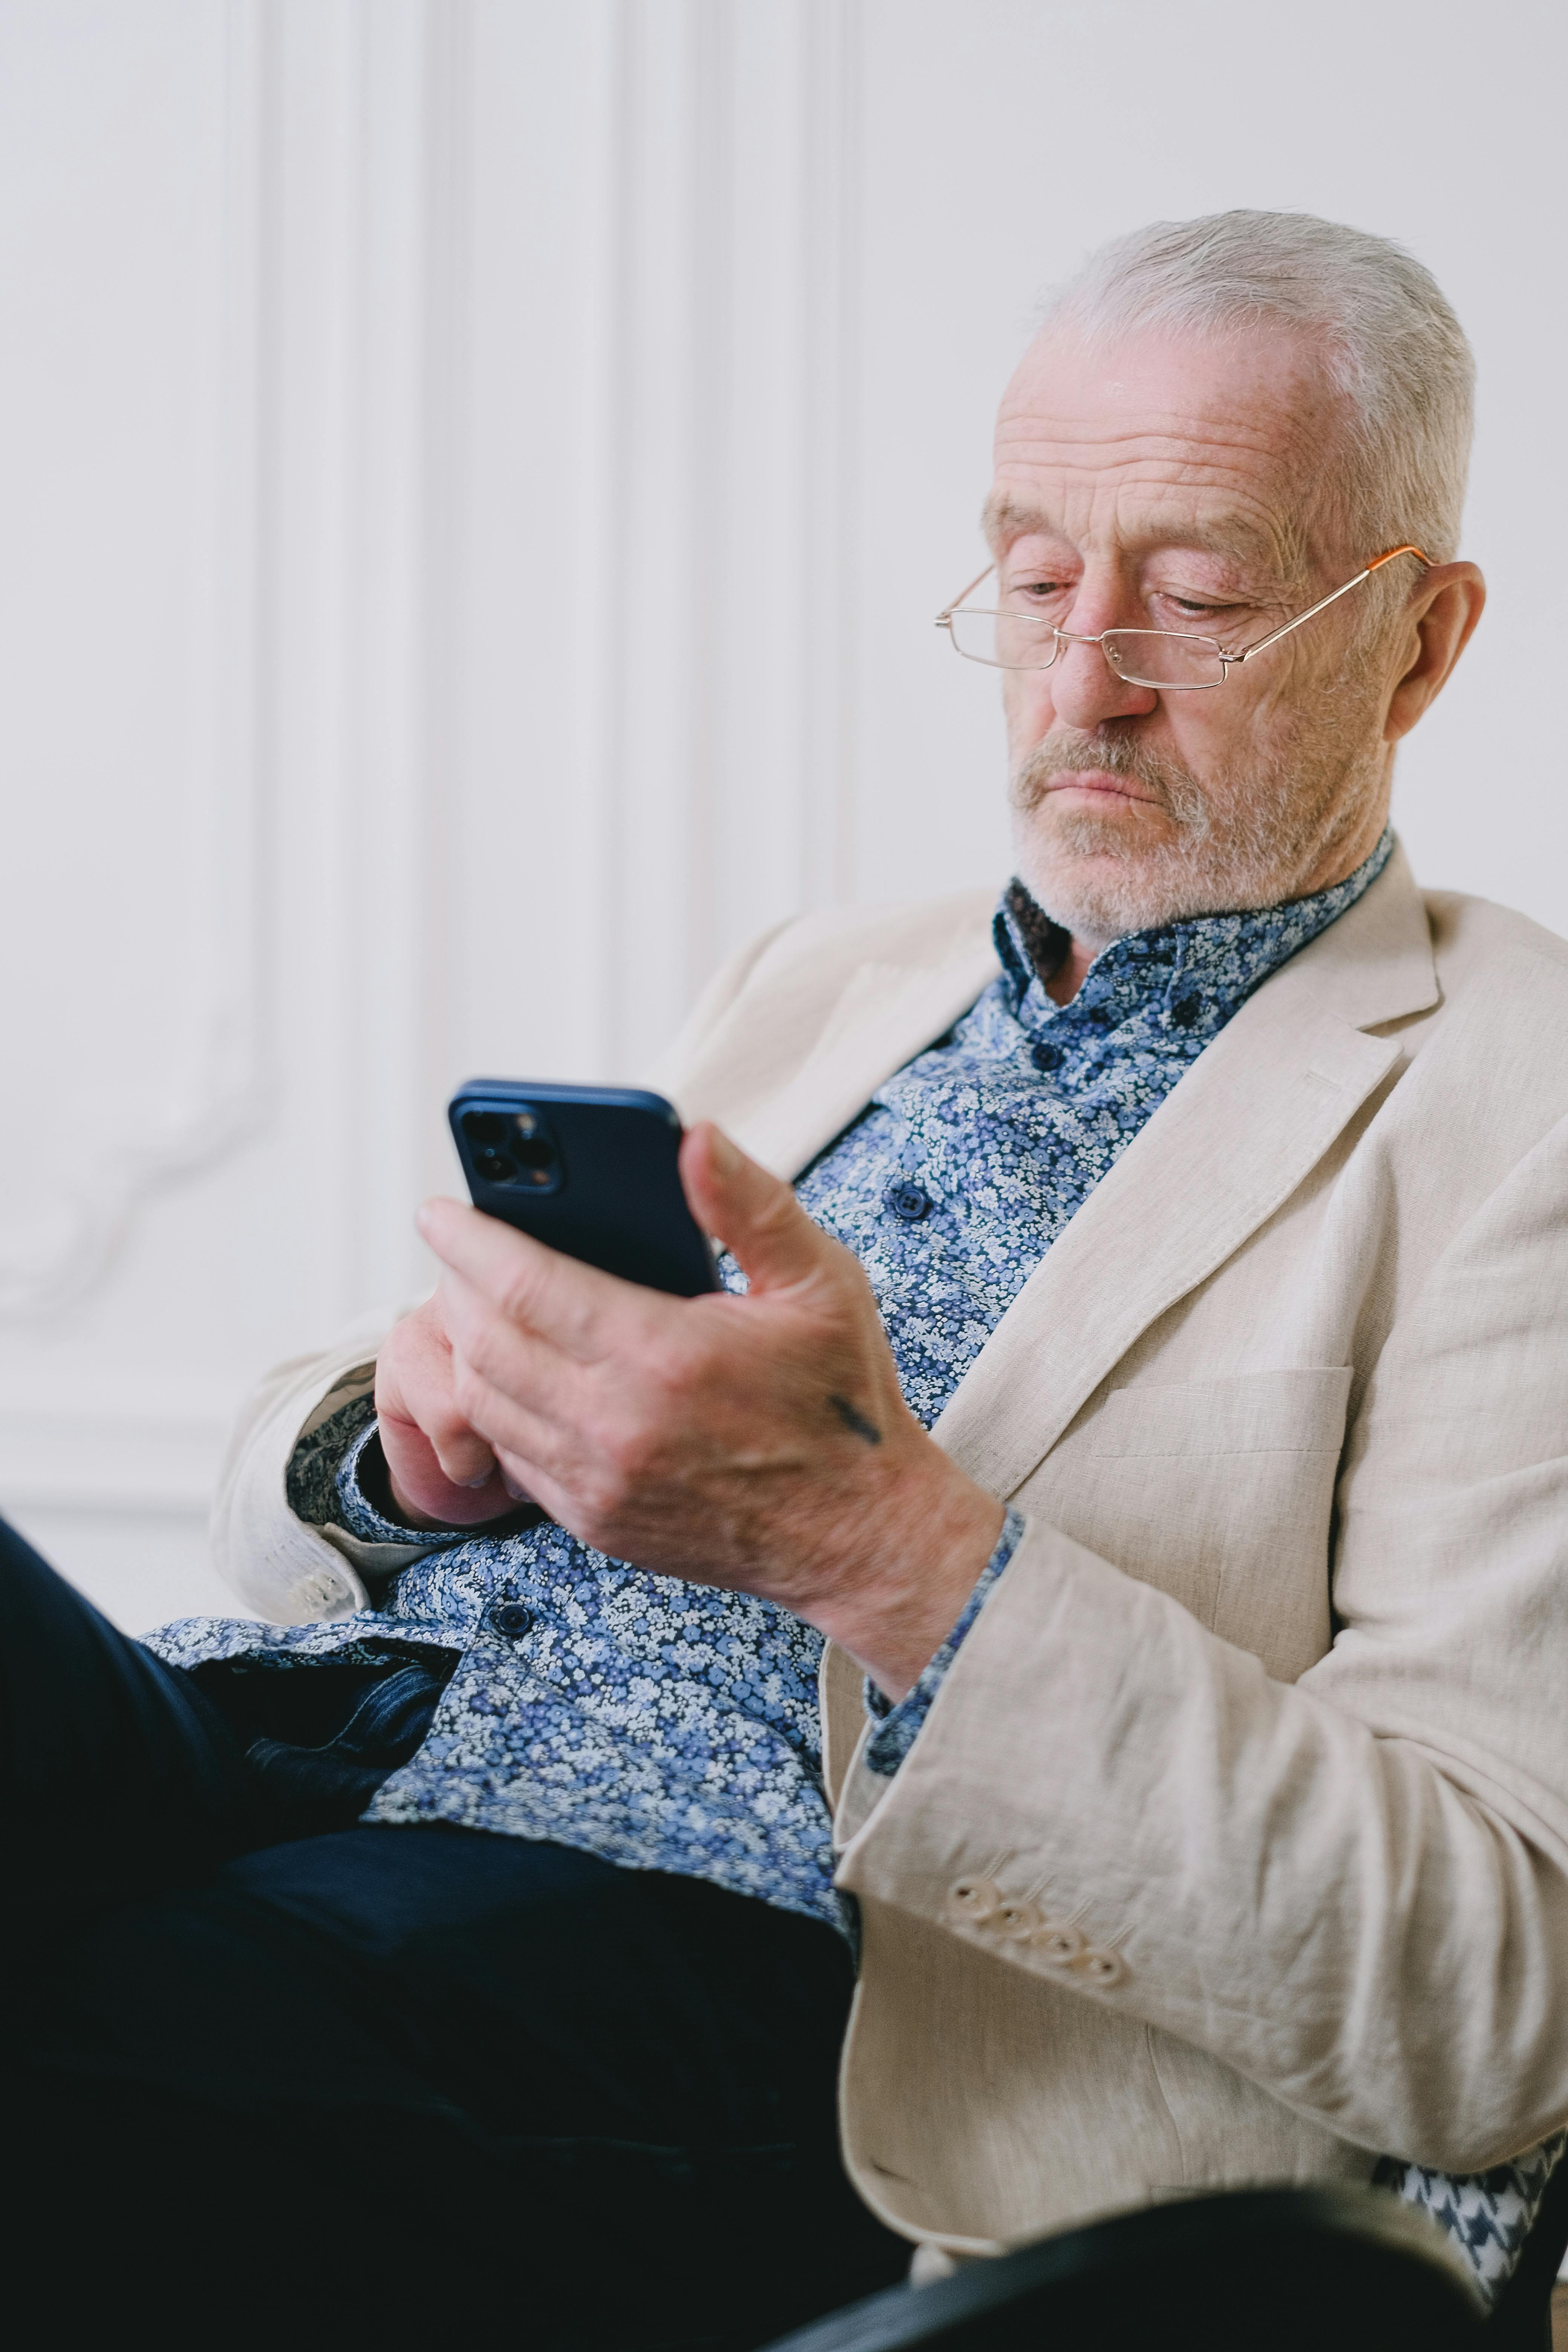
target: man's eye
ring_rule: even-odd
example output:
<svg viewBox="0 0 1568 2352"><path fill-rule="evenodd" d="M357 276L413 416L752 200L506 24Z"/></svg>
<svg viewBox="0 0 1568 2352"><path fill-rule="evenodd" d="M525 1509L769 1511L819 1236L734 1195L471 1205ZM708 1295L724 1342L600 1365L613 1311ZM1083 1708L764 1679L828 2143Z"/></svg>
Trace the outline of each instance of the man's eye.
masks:
<svg viewBox="0 0 1568 2352"><path fill-rule="evenodd" d="M1233 614L1238 609L1235 604L1227 602L1214 603L1182 597L1166 593L1156 600L1184 618L1215 619Z"/></svg>
<svg viewBox="0 0 1568 2352"><path fill-rule="evenodd" d="M1056 580L1031 580L1016 583L1005 592L1009 596L1031 603L1043 603L1058 599L1067 593L1066 583Z"/></svg>

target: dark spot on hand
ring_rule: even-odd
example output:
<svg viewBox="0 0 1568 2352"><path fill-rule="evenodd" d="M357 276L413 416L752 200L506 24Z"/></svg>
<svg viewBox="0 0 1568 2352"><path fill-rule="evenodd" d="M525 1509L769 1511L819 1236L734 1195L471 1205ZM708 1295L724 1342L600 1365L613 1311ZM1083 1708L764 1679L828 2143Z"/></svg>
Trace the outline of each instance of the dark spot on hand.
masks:
<svg viewBox="0 0 1568 2352"><path fill-rule="evenodd" d="M869 1444L875 1445L882 1443L882 1433L877 1426L863 1415L848 1399L837 1392L828 1397L828 1403L845 1427Z"/></svg>

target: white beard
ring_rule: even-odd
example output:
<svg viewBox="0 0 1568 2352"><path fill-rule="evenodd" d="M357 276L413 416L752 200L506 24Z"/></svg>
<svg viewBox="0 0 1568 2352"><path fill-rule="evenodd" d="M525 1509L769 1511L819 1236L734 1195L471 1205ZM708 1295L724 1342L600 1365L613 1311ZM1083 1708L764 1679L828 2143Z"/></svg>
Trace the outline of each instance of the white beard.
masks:
<svg viewBox="0 0 1568 2352"><path fill-rule="evenodd" d="M1241 777L1219 777L1208 785L1131 734L1104 729L1092 735L1048 735L1014 769L1010 793L1017 872L1041 908L1082 940L1100 942L1205 913L1268 907L1304 895L1341 845L1352 844L1387 790L1387 758L1368 725L1346 725L1353 715L1331 690L1314 709L1312 728L1298 722L1289 740L1258 753ZM1056 807L1044 784L1050 774L1093 769L1134 780L1154 799L1171 828L1162 841L1139 841L1123 811Z"/></svg>

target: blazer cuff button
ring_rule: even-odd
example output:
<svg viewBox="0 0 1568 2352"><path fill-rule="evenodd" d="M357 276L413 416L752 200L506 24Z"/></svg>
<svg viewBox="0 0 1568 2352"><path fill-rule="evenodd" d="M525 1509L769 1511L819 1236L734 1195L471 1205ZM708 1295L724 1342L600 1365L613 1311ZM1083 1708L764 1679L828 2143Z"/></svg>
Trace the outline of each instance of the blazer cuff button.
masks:
<svg viewBox="0 0 1568 2352"><path fill-rule="evenodd" d="M995 1932L1011 1940L1028 1941L1042 1925L1042 1916L1032 1903L1015 1900L1004 1900L997 1907L989 1923Z"/></svg>
<svg viewBox="0 0 1568 2352"><path fill-rule="evenodd" d="M1050 1968L1067 1968L1075 1964L1085 1951L1086 1940L1080 1929L1069 1923L1054 1923L1047 1921L1029 1938L1032 1950Z"/></svg>
<svg viewBox="0 0 1568 2352"><path fill-rule="evenodd" d="M1001 1892L991 1879L981 1877L964 1877L953 1883L948 1892L947 1903L950 1915L956 1919L977 1925L990 1920L1002 1904Z"/></svg>

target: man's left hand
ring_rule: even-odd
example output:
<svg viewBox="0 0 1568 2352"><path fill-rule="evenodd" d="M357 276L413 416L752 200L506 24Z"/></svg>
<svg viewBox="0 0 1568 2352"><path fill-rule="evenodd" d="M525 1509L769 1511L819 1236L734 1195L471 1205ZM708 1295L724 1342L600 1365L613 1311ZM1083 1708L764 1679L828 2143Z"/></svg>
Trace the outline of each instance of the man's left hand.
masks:
<svg viewBox="0 0 1568 2352"><path fill-rule="evenodd" d="M871 1289L857 1259L809 1219L790 1190L706 1123L687 1134L679 1165L692 1215L731 1250L749 1278L749 1292L680 1299L604 1275L452 1200L427 1202L419 1228L445 1266L441 1289L458 1408L494 1451L512 1492L533 1498L586 1544L649 1570L751 1592L787 1608L840 1641L891 1697L902 1696L954 1622L1002 1528L1003 1507L945 1456L906 1407Z"/></svg>

